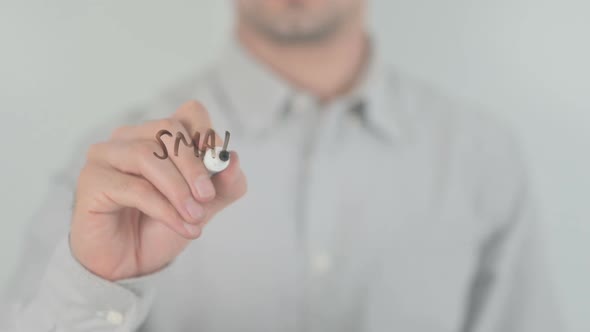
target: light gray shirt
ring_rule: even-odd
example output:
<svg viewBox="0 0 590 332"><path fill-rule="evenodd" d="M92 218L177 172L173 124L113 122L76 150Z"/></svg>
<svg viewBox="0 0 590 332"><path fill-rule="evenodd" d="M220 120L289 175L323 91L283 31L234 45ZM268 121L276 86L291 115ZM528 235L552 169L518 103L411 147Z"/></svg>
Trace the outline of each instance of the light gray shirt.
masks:
<svg viewBox="0 0 590 332"><path fill-rule="evenodd" d="M526 176L517 144L504 126L473 108L445 97L423 83L390 69L375 51L365 78L355 91L324 106L307 93L287 84L238 45L232 43L223 57L207 71L174 87L152 102L115 119L83 140L69 165L53 179L46 202L31 223L15 280L2 296L1 331L198 331L217 332L240 331L371 331L536 332L560 330L557 312L544 266L536 222L532 213ZM90 273L72 257L67 240L74 187L88 144L104 139L119 125L166 117L188 99L198 99L209 109L216 131L231 131L230 148L238 151L250 188L245 197L216 216L201 236L165 269L152 275L111 283Z"/></svg>

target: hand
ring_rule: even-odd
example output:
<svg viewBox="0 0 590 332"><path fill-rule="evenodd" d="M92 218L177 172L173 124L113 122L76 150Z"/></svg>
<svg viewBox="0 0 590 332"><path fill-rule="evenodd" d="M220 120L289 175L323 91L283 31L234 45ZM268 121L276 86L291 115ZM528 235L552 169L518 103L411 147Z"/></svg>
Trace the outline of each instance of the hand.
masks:
<svg viewBox="0 0 590 332"><path fill-rule="evenodd" d="M148 122L138 126L118 128L108 141L92 145L87 154L87 161L78 178L75 206L70 231L70 245L74 257L91 272L105 279L113 281L152 273L167 265L194 239L198 238L204 225L218 212L245 194L247 187L245 175L241 171L237 154L231 151L231 162L228 168L210 178L201 158L194 157L193 149L181 144L178 156L174 155L174 136L164 140L170 156L163 160L154 156L154 152L161 154L162 150L154 136L160 130L165 129L176 135L180 130L188 140L197 130L203 136L211 126L208 111L197 102L192 101L185 104L170 118ZM223 142L217 136L215 142Z"/></svg>

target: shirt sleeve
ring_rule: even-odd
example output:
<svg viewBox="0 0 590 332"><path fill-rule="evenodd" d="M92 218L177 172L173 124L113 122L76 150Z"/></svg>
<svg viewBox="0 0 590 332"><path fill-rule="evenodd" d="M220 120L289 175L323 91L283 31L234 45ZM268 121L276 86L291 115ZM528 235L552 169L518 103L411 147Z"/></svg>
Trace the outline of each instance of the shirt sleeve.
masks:
<svg viewBox="0 0 590 332"><path fill-rule="evenodd" d="M110 282L99 277L84 268L71 254L68 238L76 179L84 163L85 152L89 144L107 138L110 128L105 126L90 132L88 136L83 138L72 154L72 160L50 179L44 202L33 214L23 237L17 266L5 289L0 290L0 331L14 332L19 331L130 331L138 329L145 319L154 295L154 286L160 273L133 279ZM109 123L120 123L124 121L118 120Z"/></svg>
<svg viewBox="0 0 590 332"><path fill-rule="evenodd" d="M493 225L480 248L478 268L472 282L468 300L463 330L469 332L491 332L495 331L514 332L542 332L563 331L563 324L554 292L552 277L548 268L542 225L536 211L528 174L520 146L510 132L497 135L490 135L497 143L488 145L484 168L486 173L481 177L486 182L482 208L486 217Z"/></svg>
<svg viewBox="0 0 590 332"><path fill-rule="evenodd" d="M23 239L23 246L18 265L13 277L0 298L0 331L129 331L136 330L145 319L154 295L154 285L160 273L116 282L110 282L95 275L83 267L71 254L68 235L73 191L68 183L57 178L52 184L44 205L35 214Z"/></svg>
<svg viewBox="0 0 590 332"><path fill-rule="evenodd" d="M542 233L529 193L524 191L518 200L508 223L495 230L483 245L479 266L471 287L465 324L465 332L491 332L495 331L516 332L540 332L563 331L561 317L555 297L552 279L546 264L546 255Z"/></svg>
<svg viewBox="0 0 590 332"><path fill-rule="evenodd" d="M477 133L466 131L469 135L461 141L471 148L456 154L464 156L460 164L464 165L461 182L469 225L465 230L454 227L439 257L445 258L442 262L432 261L432 252L415 259L422 252L415 246L407 255L409 261L419 259L419 263L400 265L399 261L391 261L386 258L369 293L369 307L367 325L371 331L381 331L398 322L394 320L401 318L419 327L409 329L422 331L443 330L462 332L546 332L563 331L562 317L556 299L552 277L549 271L541 220L537 216L524 159L519 145L510 132L503 128L484 126L477 123ZM410 273L402 269L409 266L418 266L416 275L403 280L415 287L424 286L425 291L419 288L400 289L396 281ZM448 243L462 238L468 241L458 241L457 247ZM460 266L452 256L463 257ZM447 269L452 272L442 271L437 275L437 269ZM440 301L436 296L449 296ZM445 327L437 326L441 321ZM425 231L424 236L429 241Z"/></svg>
<svg viewBox="0 0 590 332"><path fill-rule="evenodd" d="M46 270L40 282L38 290L31 299L13 312L14 331L53 331L53 329L67 331L127 331L136 330L145 318L153 297L153 289L150 284L155 275L115 282L105 280L89 272L72 256L67 237L59 242L49 262Z"/></svg>

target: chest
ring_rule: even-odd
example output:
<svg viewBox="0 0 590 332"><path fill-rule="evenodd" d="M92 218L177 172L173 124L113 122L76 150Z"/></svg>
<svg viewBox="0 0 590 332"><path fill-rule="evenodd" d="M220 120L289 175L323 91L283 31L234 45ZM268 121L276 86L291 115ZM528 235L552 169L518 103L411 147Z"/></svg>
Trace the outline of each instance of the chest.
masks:
<svg viewBox="0 0 590 332"><path fill-rule="evenodd" d="M156 306L172 306L180 300L188 306L177 309L180 318L174 322L177 331L192 330L196 323L206 331L276 331L327 330L354 331L363 329L368 320L380 321L383 329L400 328L450 329L459 324L469 283L476 261L478 221L471 209L469 193L461 178L460 170L426 146L400 147L383 145L360 128L352 126L329 131L329 135L302 125L294 125L269 138L242 140L237 144L242 166L248 178L249 190L244 198L219 214L205 229L203 235L180 256L167 274L168 281Z"/></svg>

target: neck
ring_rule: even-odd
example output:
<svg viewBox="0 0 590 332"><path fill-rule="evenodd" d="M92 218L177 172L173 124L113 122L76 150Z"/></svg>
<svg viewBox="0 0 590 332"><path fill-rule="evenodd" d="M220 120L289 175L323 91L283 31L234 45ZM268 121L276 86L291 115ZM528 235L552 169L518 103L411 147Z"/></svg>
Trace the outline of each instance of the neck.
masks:
<svg viewBox="0 0 590 332"><path fill-rule="evenodd" d="M328 40L316 43L286 44L277 44L259 35L244 24L237 24L237 34L238 38L245 48L256 57L271 68L279 75L296 87L313 95L323 102L327 102L336 97L346 93L353 88L364 71L369 49L367 37L360 18L358 22L354 22Z"/></svg>

